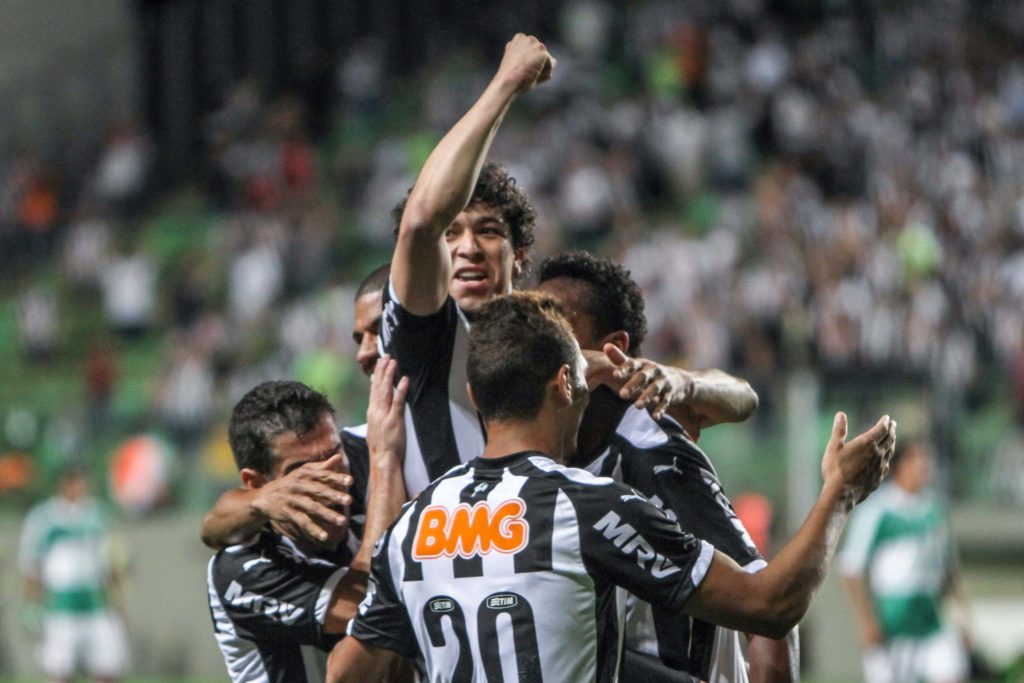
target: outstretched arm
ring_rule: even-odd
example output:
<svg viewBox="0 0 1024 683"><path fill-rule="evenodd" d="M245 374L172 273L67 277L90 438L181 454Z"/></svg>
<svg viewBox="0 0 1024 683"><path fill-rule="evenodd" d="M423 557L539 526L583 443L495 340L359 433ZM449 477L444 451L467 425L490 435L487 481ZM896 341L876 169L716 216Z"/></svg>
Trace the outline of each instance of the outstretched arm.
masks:
<svg viewBox="0 0 1024 683"><path fill-rule="evenodd" d="M220 549L242 542L259 532L268 521L281 533L296 539L305 539L314 543L322 543L345 528L348 522L346 516L333 508L342 508L351 504L351 497L348 493L352 480L343 454L336 454L327 460L305 465L256 489L236 489L224 493L202 520L201 539L209 548Z"/></svg>
<svg viewBox="0 0 1024 683"><path fill-rule="evenodd" d="M845 415L839 412L835 419L832 436L826 449L822 465L824 484L820 495L803 525L794 537L763 570L755 574L747 574L723 553L716 552L707 574L683 609L686 613L720 625L774 638L782 638L801 620L824 577L847 518L853 507L877 487L887 472L895 441L896 422L885 416L871 429L846 444L847 424Z"/></svg>
<svg viewBox="0 0 1024 683"><path fill-rule="evenodd" d="M404 377L395 388L394 381L398 366L389 355L385 355L378 361L371 379L371 387L367 418L367 442L370 458L370 476L368 490L367 516L360 547L347 572L335 589L325 620L324 629L326 633L343 633L366 594L371 562L375 546L388 527L399 514L406 499L405 487L402 469L405 447L404 411L408 380Z"/></svg>
<svg viewBox="0 0 1024 683"><path fill-rule="evenodd" d="M493 79L473 106L441 140L426 161L408 198L401 221L392 266L391 275L398 299L409 313L424 316L436 312L445 301L451 275L451 259L443 239L445 231L470 200L480 171L492 141L506 112L517 94L527 91L550 77L555 63L543 44L534 37L518 34L506 46L504 57Z"/></svg>

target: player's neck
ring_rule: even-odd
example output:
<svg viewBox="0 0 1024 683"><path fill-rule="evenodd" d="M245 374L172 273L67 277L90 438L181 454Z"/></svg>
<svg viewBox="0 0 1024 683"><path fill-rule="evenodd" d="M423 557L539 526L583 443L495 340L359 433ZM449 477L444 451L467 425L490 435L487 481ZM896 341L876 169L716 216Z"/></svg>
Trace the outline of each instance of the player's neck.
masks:
<svg viewBox="0 0 1024 683"><path fill-rule="evenodd" d="M571 460L573 466L584 467L600 455L607 447L630 403L620 399L610 390L602 386L591 392L590 401L584 413L577 438L577 449Z"/></svg>
<svg viewBox="0 0 1024 683"><path fill-rule="evenodd" d="M547 455L557 462L565 462L565 437L556 424L542 414L538 419L527 421L490 421L486 424L487 442L481 457L488 458L500 458L514 453L526 451L536 451Z"/></svg>

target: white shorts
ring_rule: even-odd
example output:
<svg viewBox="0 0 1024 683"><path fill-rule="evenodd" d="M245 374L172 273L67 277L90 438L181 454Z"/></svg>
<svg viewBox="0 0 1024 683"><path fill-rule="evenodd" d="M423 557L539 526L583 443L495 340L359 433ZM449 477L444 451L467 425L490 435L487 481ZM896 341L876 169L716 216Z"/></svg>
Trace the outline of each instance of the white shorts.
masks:
<svg viewBox="0 0 1024 683"><path fill-rule="evenodd" d="M865 683L951 683L966 680L968 672L968 659L960 638L953 631L944 630L923 639L907 638L895 638L886 644L865 652L863 659Z"/></svg>
<svg viewBox="0 0 1024 683"><path fill-rule="evenodd" d="M123 675L127 667L128 651L125 634L120 620L108 611L85 614L48 613L44 619L42 637L39 652L42 671L50 678L71 678L80 667L94 677L117 678Z"/></svg>

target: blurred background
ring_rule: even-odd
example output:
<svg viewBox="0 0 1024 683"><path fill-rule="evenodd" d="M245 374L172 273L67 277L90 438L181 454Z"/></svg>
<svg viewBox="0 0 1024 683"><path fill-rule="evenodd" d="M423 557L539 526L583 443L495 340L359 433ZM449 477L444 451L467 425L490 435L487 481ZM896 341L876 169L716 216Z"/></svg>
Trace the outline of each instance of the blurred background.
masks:
<svg viewBox="0 0 1024 683"><path fill-rule="evenodd" d="M732 499L756 494L766 538L778 548L811 506L820 480L818 462L835 409L846 410L859 430L885 412L898 417L901 435L929 440L937 457L937 486L949 500L971 612L975 650L1001 680L1020 680L1024 639L1024 2L1018 0L582 0L578 2L429 0L5 0L0 5L0 654L0 679L32 680L39 675L19 619L18 534L27 508L51 494L57 474L68 461L86 465L98 494L110 505L123 569L134 674L145 680L227 680L204 602L207 552L198 539L199 519L219 492L239 481L225 440L227 412L247 389L268 378L295 377L326 392L346 425L363 423L367 383L353 359L352 300L358 280L391 256L391 207L404 195L433 145L483 90L513 32L536 33L560 61L553 81L515 102L490 156L509 167L540 213L533 261L571 247L589 248L623 261L645 290L650 332L644 355L691 368L719 367L750 380L762 402L750 422L708 430L701 439ZM833 575L802 626L804 670L813 681L858 681L859 645L852 615Z"/></svg>

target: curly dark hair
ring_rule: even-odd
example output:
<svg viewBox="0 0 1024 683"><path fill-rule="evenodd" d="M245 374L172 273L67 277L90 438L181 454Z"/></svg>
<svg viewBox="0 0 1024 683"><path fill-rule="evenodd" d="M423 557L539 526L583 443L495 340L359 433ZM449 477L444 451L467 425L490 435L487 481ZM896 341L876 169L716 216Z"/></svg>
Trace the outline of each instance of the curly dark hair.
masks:
<svg viewBox="0 0 1024 683"><path fill-rule="evenodd" d="M258 385L243 396L233 409L229 423L229 443L238 469L250 468L269 478L273 467L273 454L271 450L271 441L281 434L292 432L300 436L307 434L317 426L325 414L334 415L334 408L324 395L299 382L293 381L270 381Z"/></svg>
<svg viewBox="0 0 1024 683"><path fill-rule="evenodd" d="M526 255L535 240L534 233L536 218L535 210L524 192L503 166L488 161L483 165L468 206L483 204L498 210L510 231L511 242L514 249L523 249ZM391 213L394 224L394 236L397 237L403 214L412 188L395 207ZM524 256L519 279L527 272L529 260Z"/></svg>
<svg viewBox="0 0 1024 683"><path fill-rule="evenodd" d="M582 251L573 251L546 259L540 266L539 283L561 277L569 278L587 283L582 303L585 313L595 320L598 334L605 335L623 329L630 337L630 355L637 355L647 332L644 300L640 288L625 268L607 258Z"/></svg>
<svg viewBox="0 0 1024 683"><path fill-rule="evenodd" d="M516 292L487 302L477 312L470 332L467 362L467 376L477 408L484 420L529 420L535 418L543 406L546 386L564 364L574 368L579 352L569 325L556 300L548 296L532 292Z"/></svg>

